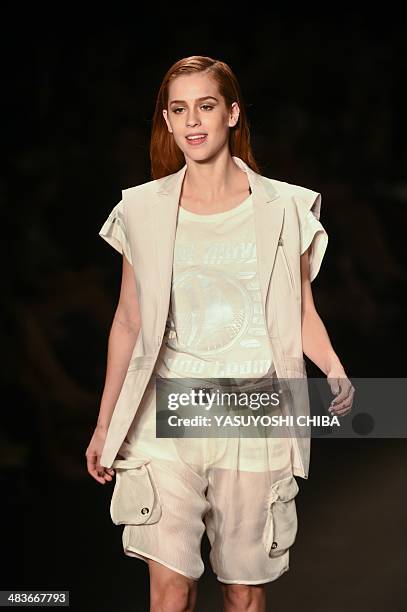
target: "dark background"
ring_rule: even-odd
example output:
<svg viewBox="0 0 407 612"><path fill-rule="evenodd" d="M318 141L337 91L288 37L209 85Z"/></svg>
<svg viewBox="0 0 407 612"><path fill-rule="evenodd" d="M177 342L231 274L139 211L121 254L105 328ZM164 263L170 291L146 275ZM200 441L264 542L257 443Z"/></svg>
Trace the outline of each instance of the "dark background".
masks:
<svg viewBox="0 0 407 612"><path fill-rule="evenodd" d="M124 16L109 28L63 13L52 25L40 19L33 23L27 13L3 34L3 146L5 154L1 191L3 227L2 425L0 435L0 458L2 505L2 569L0 589L70 589L73 610L148 610L149 583L147 563L122 555L121 531L110 521L109 506L113 483L101 486L86 473L85 451L96 423L104 377L108 334L120 288L121 258L97 234L124 189L149 180L149 138L156 93L166 71L177 59L194 54L209 55L229 63L239 79L249 117L254 152L264 175L314 189L322 194L321 220L329 235L328 250L313 288L316 305L349 377L401 377L405 375L405 241L407 190L405 31L403 19L394 14L351 13L323 15L288 10L268 14L251 6L210 7L192 4L168 6L168 13ZM309 481L298 478L300 493L297 498L299 532L290 557L290 571L268 586L268 610L322 611L404 609L406 553L405 470L407 451L405 440L360 439L346 440L313 439ZM197 611L221 609L220 591L209 565L207 539L202 546L206 571L200 582ZM309 376L320 372L308 361Z"/></svg>

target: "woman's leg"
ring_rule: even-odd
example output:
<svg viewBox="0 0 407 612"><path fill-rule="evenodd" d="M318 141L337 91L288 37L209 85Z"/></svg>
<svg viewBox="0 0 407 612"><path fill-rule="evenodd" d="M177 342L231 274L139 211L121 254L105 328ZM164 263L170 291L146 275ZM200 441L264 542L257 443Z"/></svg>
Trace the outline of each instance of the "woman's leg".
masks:
<svg viewBox="0 0 407 612"><path fill-rule="evenodd" d="M221 583L224 605L224 612L266 612L266 595L265 584L254 585L234 584L227 584Z"/></svg>
<svg viewBox="0 0 407 612"><path fill-rule="evenodd" d="M148 559L149 570L150 574L150 612L193 612L196 604L198 580L190 578L170 569L161 563Z"/></svg>

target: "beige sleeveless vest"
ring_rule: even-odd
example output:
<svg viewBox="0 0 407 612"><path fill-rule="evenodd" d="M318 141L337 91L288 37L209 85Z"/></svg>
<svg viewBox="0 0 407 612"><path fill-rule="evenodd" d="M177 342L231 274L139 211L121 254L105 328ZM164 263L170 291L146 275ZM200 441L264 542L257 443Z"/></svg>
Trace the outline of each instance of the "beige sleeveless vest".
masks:
<svg viewBox="0 0 407 612"><path fill-rule="evenodd" d="M111 467L130 427L153 371L163 340L170 302L173 257L178 206L184 176L187 168L186 163L177 173L123 190L121 201L114 207L98 234L130 260L134 267L142 324L125 379L111 418L101 458L101 466ZM312 282L318 273L328 240L328 235L320 222L321 194L310 189L263 176L255 172L239 157L233 156L234 162L247 173L252 192L257 251L257 263L263 310L270 342L273 364L277 378L307 378L302 347L301 322L301 283L300 262L302 231L311 212L317 239L313 241L310 256L310 278ZM310 435L297 436L293 429L291 438L293 474L307 479L310 459ZM296 406L296 412L309 415L309 396L301 393L301 406Z"/></svg>

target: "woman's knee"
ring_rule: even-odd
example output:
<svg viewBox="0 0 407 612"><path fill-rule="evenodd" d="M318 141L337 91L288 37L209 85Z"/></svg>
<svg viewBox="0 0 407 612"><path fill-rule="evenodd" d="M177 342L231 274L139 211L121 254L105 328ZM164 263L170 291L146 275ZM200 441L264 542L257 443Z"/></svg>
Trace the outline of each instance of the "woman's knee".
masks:
<svg viewBox="0 0 407 612"><path fill-rule="evenodd" d="M256 585L234 584L228 584L222 583L223 596L226 604L233 610L243 610L250 609L255 604L264 603L265 599L265 585L263 584Z"/></svg>
<svg viewBox="0 0 407 612"><path fill-rule="evenodd" d="M156 561L149 560L150 578L150 594L151 612L192 612L195 606L196 599L197 581L181 574Z"/></svg>

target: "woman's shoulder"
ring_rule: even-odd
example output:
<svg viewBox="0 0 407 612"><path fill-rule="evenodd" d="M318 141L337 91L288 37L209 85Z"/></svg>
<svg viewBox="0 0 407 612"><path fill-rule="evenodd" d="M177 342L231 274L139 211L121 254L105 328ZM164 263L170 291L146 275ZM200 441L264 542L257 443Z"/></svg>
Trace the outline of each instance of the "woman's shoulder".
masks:
<svg viewBox="0 0 407 612"><path fill-rule="evenodd" d="M270 189L270 187L276 191L284 200L284 206L288 207L296 210L301 220L307 213L312 212L315 217L319 219L321 206L321 193L318 191L312 188L269 177L261 176L261 178Z"/></svg>
<svg viewBox="0 0 407 612"><path fill-rule="evenodd" d="M140 222L140 220L146 219L148 211L157 200L157 193L165 177L163 178L151 180L122 189L122 201L126 216L136 221Z"/></svg>
<svg viewBox="0 0 407 612"><path fill-rule="evenodd" d="M154 193L155 193L160 186L160 183L165 179L161 178L162 179L155 179L131 186L122 190L123 199L127 201L143 201L144 197Z"/></svg>
<svg viewBox="0 0 407 612"><path fill-rule="evenodd" d="M286 181L276 179L271 177L261 176L261 179L270 185L278 192L280 196L291 198L302 198L306 200L313 198L321 194L312 188L297 184Z"/></svg>

